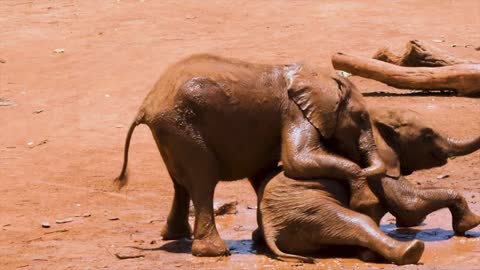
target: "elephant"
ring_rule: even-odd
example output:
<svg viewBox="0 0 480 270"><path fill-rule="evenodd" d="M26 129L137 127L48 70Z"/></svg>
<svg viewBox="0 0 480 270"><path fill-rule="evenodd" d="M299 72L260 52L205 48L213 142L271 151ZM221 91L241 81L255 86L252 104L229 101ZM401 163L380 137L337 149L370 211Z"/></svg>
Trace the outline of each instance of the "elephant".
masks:
<svg viewBox="0 0 480 270"><path fill-rule="evenodd" d="M386 167L386 176L379 181L368 181L370 187L385 209L396 217L397 225L401 227L408 227L420 224L428 214L441 208L448 207L452 215L452 224L455 234L462 235L466 231L480 224L480 217L472 213L469 209L466 201L462 195L453 189L438 189L434 188L420 189L404 177L418 170L443 166L448 162L448 158L470 154L480 149L480 136L470 139L460 140L443 135L436 131L425 122L418 113L412 110L404 109L393 110L385 107L377 107L370 110L374 131L374 135L378 148L379 153ZM379 210L375 215L377 221L384 215L384 211Z"/></svg>
<svg viewBox="0 0 480 270"><path fill-rule="evenodd" d="M289 178L283 173L277 175L280 169L272 171L258 191L258 213L257 217L260 230L253 231L254 242L264 241L280 260L295 260L305 262L314 262L312 258L297 255L315 253L330 245L354 245L369 248L370 252L360 249L359 256L369 259L374 258L376 253L397 264L417 263L423 251L423 243L413 241L402 243L389 238L379 228L377 224L388 210L397 218L397 226L414 226L423 221L426 215L441 208L448 207L452 214L452 223L455 233L460 235L480 224L480 217L470 210L464 197L459 193L451 189L420 189L410 183L404 176L417 170L443 166L450 157L466 155L480 149L480 136L470 140L459 140L443 136L423 122L419 114L411 110L394 110L384 107L376 107L370 110L375 139L379 153L387 169L386 175L379 181L368 181L366 187L367 195L370 188L374 197L364 209L370 209L363 214L351 209L348 188L344 183L327 179L298 180ZM353 160L361 158L350 155ZM336 149L341 152L341 144Z"/></svg>
<svg viewBox="0 0 480 270"><path fill-rule="evenodd" d="M221 180L233 180L248 178L257 191L264 177L281 162L286 176L299 179L328 178L347 182L353 195L357 193L358 182L365 182L367 177L384 175L385 167L375 146L369 114L362 95L350 81L337 75L319 71L307 64L274 65L266 64L255 64L208 54L197 54L183 59L169 67L163 74L146 97L127 133L124 150L124 160L121 172L116 180L120 187L127 183L128 150L133 131L138 124L146 124L150 129L173 183L174 195L172 206L162 233L165 240L192 236L188 220L189 200L193 201L195 212L192 254L198 256L220 256L229 254L228 247L220 237L216 228L213 211L213 197L216 184ZM368 162L363 167L331 151L329 141L342 142L345 149L361 153Z"/></svg>
<svg viewBox="0 0 480 270"><path fill-rule="evenodd" d="M349 209L349 199L348 186L341 182L329 179L315 179L315 181L301 181L287 177L283 172L265 181L259 190L258 195L257 219L262 232L264 241L278 260L311 263L315 263L315 259L303 255L316 255L335 246L343 251L349 246L359 246L358 254L363 260L372 261L377 259L378 254L391 262L400 265L418 263L424 251L424 242L417 240L402 242L391 238L382 231L371 217Z"/></svg>

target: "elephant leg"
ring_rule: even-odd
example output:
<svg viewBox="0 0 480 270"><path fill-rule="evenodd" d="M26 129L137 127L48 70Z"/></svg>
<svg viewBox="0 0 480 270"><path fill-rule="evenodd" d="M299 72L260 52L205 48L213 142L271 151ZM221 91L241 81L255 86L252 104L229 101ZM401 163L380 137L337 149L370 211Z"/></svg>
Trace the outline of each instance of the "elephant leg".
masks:
<svg viewBox="0 0 480 270"><path fill-rule="evenodd" d="M427 215L437 210L448 207L452 215L452 223L455 233L460 235L480 224L480 217L475 214L470 210L464 197L459 193L450 189L419 189L403 178L398 180L385 177L382 181L383 190L385 191L386 203L388 210L397 218L397 226L402 227L406 227L415 226L421 223ZM390 197L394 199L389 201ZM392 202L396 202L394 205Z"/></svg>
<svg viewBox="0 0 480 270"><path fill-rule="evenodd" d="M416 240L405 242L398 241L386 235L370 217L356 212L339 205L335 207L328 207L331 212L336 214L329 216L328 220L321 221L330 224L335 224L335 228L334 232L328 229L321 230L315 238L319 239L319 245L324 244L334 244L351 245L365 247L382 256L388 260L400 265L417 263L423 253L424 247L423 242Z"/></svg>
<svg viewBox="0 0 480 270"><path fill-rule="evenodd" d="M168 216L166 224L162 230L161 234L164 240L173 240L183 238L183 237L190 238L192 234L191 228L188 222L190 197L187 191L184 187L177 183L173 178L174 190L175 191L173 200L172 207Z"/></svg>
<svg viewBox="0 0 480 270"><path fill-rule="evenodd" d="M194 239L192 246L192 254L196 256L221 256L230 255L228 247L224 241L220 237L216 228L215 224L213 206L213 200L215 185L211 185L209 186L204 186L200 192L200 187L192 193L192 199L195 209ZM196 181L206 180L199 177Z"/></svg>
<svg viewBox="0 0 480 270"><path fill-rule="evenodd" d="M456 235L462 235L467 231L475 227L480 224L480 216L476 215L469 209L468 204L464 197L456 191L449 189L427 189L423 190L419 190L415 199L415 203L409 206L408 210L412 213L406 217L397 217L397 225L400 226L416 225L409 222L408 216L414 216L418 221L419 218L423 219L429 214L443 208L448 208L452 215L452 226Z"/></svg>
<svg viewBox="0 0 480 270"><path fill-rule="evenodd" d="M168 229L174 230L169 225L169 221L176 222L183 226L182 231L186 232L188 221L188 205L190 196L195 208L195 213L194 238L192 245L192 254L196 256L216 256L229 255L229 251L228 247L220 237L217 231L214 218L213 203L214 190L219 178L218 171L218 163L216 159L209 149L202 140L201 136L192 128L179 132L163 133L163 143L160 143L159 137L160 132L154 132L154 136L170 175L174 179L175 191L174 203L167 224Z"/></svg>

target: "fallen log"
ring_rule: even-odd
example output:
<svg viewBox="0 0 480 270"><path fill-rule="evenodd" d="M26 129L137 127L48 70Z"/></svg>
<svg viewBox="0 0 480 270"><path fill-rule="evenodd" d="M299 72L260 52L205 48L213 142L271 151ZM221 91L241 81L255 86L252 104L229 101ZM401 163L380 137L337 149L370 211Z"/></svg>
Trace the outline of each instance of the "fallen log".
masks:
<svg viewBox="0 0 480 270"><path fill-rule="evenodd" d="M425 90L454 90L458 95L469 96L476 96L480 95L480 64L462 64L440 67L403 67L373 59L364 57L359 57L351 56L341 53L333 54L332 61L333 67L338 70L345 71L355 75L376 80L397 88Z"/></svg>
<svg viewBox="0 0 480 270"><path fill-rule="evenodd" d="M400 66L413 67L437 67L461 64L474 64L479 62L477 62L470 60L459 58L447 52L429 44L418 40L411 40L406 45L406 50L403 55L399 56L390 51L388 48L382 48L374 54L373 59L375 59Z"/></svg>

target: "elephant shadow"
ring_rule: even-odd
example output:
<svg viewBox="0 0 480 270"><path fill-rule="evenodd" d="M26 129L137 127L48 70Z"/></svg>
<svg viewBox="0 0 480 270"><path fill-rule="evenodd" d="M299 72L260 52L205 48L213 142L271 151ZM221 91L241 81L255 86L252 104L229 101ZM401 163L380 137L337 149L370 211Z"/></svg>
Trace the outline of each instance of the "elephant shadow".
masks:
<svg viewBox="0 0 480 270"><path fill-rule="evenodd" d="M402 241L408 241L416 239L427 242L431 242L442 241L447 240L456 235L452 230L447 230L440 228L421 229L413 228L398 228L393 224L389 224L387 225L381 225L381 229L387 234L391 237L397 240ZM467 232L464 237L471 238L480 238L480 232Z"/></svg>
<svg viewBox="0 0 480 270"><path fill-rule="evenodd" d="M226 240L226 242L229 247L232 254L265 254L269 251L265 246L256 244L250 239L244 239L240 240ZM171 253L191 253L192 240L185 238L169 241L158 247L147 248L143 247L133 246L128 247L143 251L165 251Z"/></svg>
<svg viewBox="0 0 480 270"><path fill-rule="evenodd" d="M445 241L454 236L454 232L451 230L447 230L440 228L423 229L409 228L398 228L393 224L389 224L385 225L381 225L381 229L392 238L401 241L409 241L415 239L427 242ZM229 247L232 254L251 254L264 255L268 257L274 257L266 246L262 243L257 244L250 239L242 239L240 240L226 240L226 242ZM158 247L149 248L134 246L129 246L132 248L143 251L165 251L171 253L179 253L190 254L191 252L192 240L183 237L182 239L169 241ZM321 255L317 254L316 258L339 257L351 257L354 253L354 249L344 248L337 249L333 248L321 251ZM480 232L467 232L464 237L471 238L480 238Z"/></svg>
<svg viewBox="0 0 480 270"><path fill-rule="evenodd" d="M362 93L363 96L368 97L398 97L415 96L419 96L423 97L430 96L438 96L442 97L447 96L455 96L457 95L455 91L451 90L439 90L419 91L411 90L411 92L399 93L397 93L382 91L366 92Z"/></svg>

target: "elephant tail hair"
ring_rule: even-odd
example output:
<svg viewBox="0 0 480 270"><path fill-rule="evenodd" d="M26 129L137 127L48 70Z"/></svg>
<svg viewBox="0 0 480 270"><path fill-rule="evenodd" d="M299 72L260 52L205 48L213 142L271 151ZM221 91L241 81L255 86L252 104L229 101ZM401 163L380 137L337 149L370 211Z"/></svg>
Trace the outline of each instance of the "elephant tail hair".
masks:
<svg viewBox="0 0 480 270"><path fill-rule="evenodd" d="M306 263L315 264L316 262L314 258L301 256L292 254L288 254L281 251L278 247L275 242L276 237L273 237L265 230L265 226L264 228L264 235L265 243L276 257L278 259L282 261L291 262L301 262Z"/></svg>
<svg viewBox="0 0 480 270"><path fill-rule="evenodd" d="M119 189L120 189L125 186L128 182L128 174L127 169L128 159L128 155L130 143L131 138L134 130L138 125L143 123L144 113L142 109L138 114L135 119L130 126L127 135L124 148L124 159L122 169L120 174L116 179L115 177L114 183L116 183Z"/></svg>

